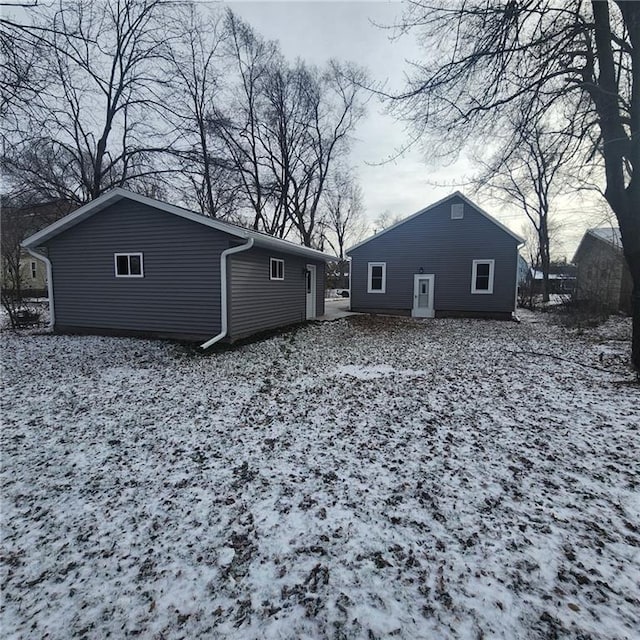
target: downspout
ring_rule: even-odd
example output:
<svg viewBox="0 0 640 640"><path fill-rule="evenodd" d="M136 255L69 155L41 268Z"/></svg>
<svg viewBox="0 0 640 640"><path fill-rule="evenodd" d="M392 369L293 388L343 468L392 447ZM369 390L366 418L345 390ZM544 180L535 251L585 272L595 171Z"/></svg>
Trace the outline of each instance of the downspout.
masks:
<svg viewBox="0 0 640 640"><path fill-rule="evenodd" d="M199 346L204 350L208 348L225 337L228 329L228 312L227 314L228 300L227 269L227 256L236 253L248 250L254 245L254 238L249 238L245 244L227 249L222 252L220 256L221 290L221 332L204 343Z"/></svg>
<svg viewBox="0 0 640 640"><path fill-rule="evenodd" d="M55 313L53 293L52 265L48 257L40 253L34 251L28 247L24 247L31 256L45 263L47 276L47 284L49 307L49 328L53 330L55 323Z"/></svg>

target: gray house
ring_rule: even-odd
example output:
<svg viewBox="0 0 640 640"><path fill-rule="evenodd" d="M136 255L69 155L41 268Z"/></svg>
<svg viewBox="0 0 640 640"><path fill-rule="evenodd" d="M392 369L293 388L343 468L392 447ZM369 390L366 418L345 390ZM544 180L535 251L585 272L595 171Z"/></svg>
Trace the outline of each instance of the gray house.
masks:
<svg viewBox="0 0 640 640"><path fill-rule="evenodd" d="M518 248L524 241L460 193L456 192L347 250L351 260L351 310L357 311L431 317L460 316L510 318L515 310L518 268Z"/></svg>
<svg viewBox="0 0 640 640"><path fill-rule="evenodd" d="M96 199L25 240L22 246L47 264L51 323L57 332L152 336L203 342L205 348L220 340L232 342L256 333L304 321L324 314L325 263L334 257L318 251L214 219L118 188Z"/></svg>

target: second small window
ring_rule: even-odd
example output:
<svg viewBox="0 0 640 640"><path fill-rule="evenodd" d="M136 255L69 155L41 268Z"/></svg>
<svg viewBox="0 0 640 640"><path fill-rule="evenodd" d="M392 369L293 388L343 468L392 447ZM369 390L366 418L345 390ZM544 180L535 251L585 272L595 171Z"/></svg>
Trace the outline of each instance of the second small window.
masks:
<svg viewBox="0 0 640 640"><path fill-rule="evenodd" d="M272 258L270 260L270 280L284 280L284 260L280 259Z"/></svg>

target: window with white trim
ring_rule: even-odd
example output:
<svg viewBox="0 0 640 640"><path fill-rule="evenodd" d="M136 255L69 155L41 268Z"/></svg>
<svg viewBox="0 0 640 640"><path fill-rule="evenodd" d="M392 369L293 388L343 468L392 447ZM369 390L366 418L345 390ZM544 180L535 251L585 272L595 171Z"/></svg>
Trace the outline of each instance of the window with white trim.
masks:
<svg viewBox="0 0 640 640"><path fill-rule="evenodd" d="M284 280L284 260L275 258L270 258L270 280Z"/></svg>
<svg viewBox="0 0 640 640"><path fill-rule="evenodd" d="M494 282L494 272L495 260L492 259L488 260L473 260L471 294L493 294Z"/></svg>
<svg viewBox="0 0 640 640"><path fill-rule="evenodd" d="M143 260L143 253L115 253L114 258L115 276L121 278L139 278L144 277Z"/></svg>
<svg viewBox="0 0 640 640"><path fill-rule="evenodd" d="M386 262L368 262L367 293L385 293L386 289Z"/></svg>
<svg viewBox="0 0 640 640"><path fill-rule="evenodd" d="M31 277L34 281L37 277L37 265L36 261L31 261L31 266L30 264L31 270Z"/></svg>

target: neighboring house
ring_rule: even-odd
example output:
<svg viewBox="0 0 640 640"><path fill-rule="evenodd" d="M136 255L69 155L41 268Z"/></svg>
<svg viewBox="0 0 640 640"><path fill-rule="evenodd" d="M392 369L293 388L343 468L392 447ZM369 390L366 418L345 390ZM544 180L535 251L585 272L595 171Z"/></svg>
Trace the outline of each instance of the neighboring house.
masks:
<svg viewBox="0 0 640 640"><path fill-rule="evenodd" d="M526 285L530 274L530 269L528 264L525 258L520 254L518 254L517 282L519 287Z"/></svg>
<svg viewBox="0 0 640 640"><path fill-rule="evenodd" d="M575 290L577 268L573 265L550 265L548 274L549 290L549 294L570 294ZM543 272L532 267L529 274L533 294L542 294L543 290Z"/></svg>
<svg viewBox="0 0 640 640"><path fill-rule="evenodd" d="M0 280L3 289L15 292L20 291L21 296L43 296L47 289L47 275L45 262L31 255L20 246L24 239L69 213L75 207L72 203L62 200L43 202L19 206L14 206L6 202L2 202L1 219L2 236L1 251L2 259L1 263Z"/></svg>
<svg viewBox="0 0 640 640"><path fill-rule="evenodd" d="M47 284L46 265L42 260L35 258L26 251L20 250L17 265L18 271L19 287L22 296L41 295L47 290ZM3 261L3 268L0 274L0 283L3 289L15 291L19 288L16 286L15 268L9 269L5 261Z"/></svg>
<svg viewBox="0 0 640 640"><path fill-rule="evenodd" d="M515 310L518 269L518 248L524 241L460 193L456 192L347 250L351 260L351 309L355 311L387 313L425 317L464 316L510 318Z"/></svg>
<svg viewBox="0 0 640 640"><path fill-rule="evenodd" d="M325 263L334 257L318 251L214 219L122 189L117 187L27 239L22 245L30 251L43 253L49 263L50 299L54 330L72 332L163 337L204 342L203 347L220 340L233 341L264 331L303 321L324 314Z"/></svg>
<svg viewBox="0 0 640 640"><path fill-rule="evenodd" d="M633 281L623 252L620 232L618 228L602 227L587 230L580 243L573 260L577 267L577 281L575 295L577 301L589 303L611 311L621 310L631 314Z"/></svg>
<svg viewBox="0 0 640 640"><path fill-rule="evenodd" d="M20 267L21 280L23 293L35 295L41 295L45 293L47 289L47 279L46 266L44 262L23 251L21 252Z"/></svg>

